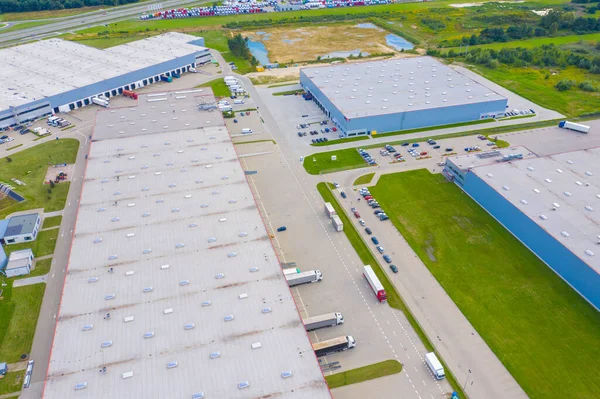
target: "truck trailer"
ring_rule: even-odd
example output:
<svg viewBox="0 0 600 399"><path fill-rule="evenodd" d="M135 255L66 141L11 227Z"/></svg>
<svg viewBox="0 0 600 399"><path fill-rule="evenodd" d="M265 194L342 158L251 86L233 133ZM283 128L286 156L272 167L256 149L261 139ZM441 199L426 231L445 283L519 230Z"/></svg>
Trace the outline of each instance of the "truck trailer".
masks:
<svg viewBox="0 0 600 399"><path fill-rule="evenodd" d="M330 202L326 202L324 206L325 212L325 213L330 219L335 215L337 215L337 213L334 208Z"/></svg>
<svg viewBox="0 0 600 399"><path fill-rule="evenodd" d="M343 231L343 223L339 217L338 215L334 215L331 220L332 220L332 224L334 228L337 232L339 232Z"/></svg>
<svg viewBox="0 0 600 399"><path fill-rule="evenodd" d="M298 274L301 272L299 268L290 268L286 269L283 269L283 272L285 276L289 275Z"/></svg>
<svg viewBox="0 0 600 399"><path fill-rule="evenodd" d="M134 99L134 100L138 100L138 94L132 91L127 90L123 90L122 95L123 93L123 96Z"/></svg>
<svg viewBox="0 0 600 399"><path fill-rule="evenodd" d="M339 312L334 312L317 316L309 317L303 320L304 326L305 324L306 331L312 331L317 329L339 325L344 323L343 315Z"/></svg>
<svg viewBox="0 0 600 399"><path fill-rule="evenodd" d="M92 97L91 99L92 103L108 108L109 106L109 101L105 99L103 99L96 97Z"/></svg>
<svg viewBox="0 0 600 399"><path fill-rule="evenodd" d="M561 121L558 126L561 128L567 129L575 131L582 133L588 133L590 129L590 127L586 125L571 122L567 121Z"/></svg>
<svg viewBox="0 0 600 399"><path fill-rule="evenodd" d="M170 83L172 82L172 77L164 75L161 75L160 77L161 81L167 82Z"/></svg>
<svg viewBox="0 0 600 399"><path fill-rule="evenodd" d="M432 353L427 353L425 356L425 360L427 365L433 374L435 378L439 380L444 379L445 375L443 367L440 362L437 358L435 354L436 353L430 352Z"/></svg>
<svg viewBox="0 0 600 399"><path fill-rule="evenodd" d="M341 336L336 338L320 342L313 344L313 349L317 357L324 356L331 353L347 350L355 347L356 343L352 336Z"/></svg>
<svg viewBox="0 0 600 399"><path fill-rule="evenodd" d="M387 300L387 296L383 286L380 281L375 274L371 266L369 265L365 265L363 270L363 274L369 285L373 291L380 303L385 303Z"/></svg>
<svg viewBox="0 0 600 399"><path fill-rule="evenodd" d="M285 276L289 286L291 287L296 286L301 284L317 282L322 280L322 274L320 270L312 270L304 272L295 274L287 275Z"/></svg>

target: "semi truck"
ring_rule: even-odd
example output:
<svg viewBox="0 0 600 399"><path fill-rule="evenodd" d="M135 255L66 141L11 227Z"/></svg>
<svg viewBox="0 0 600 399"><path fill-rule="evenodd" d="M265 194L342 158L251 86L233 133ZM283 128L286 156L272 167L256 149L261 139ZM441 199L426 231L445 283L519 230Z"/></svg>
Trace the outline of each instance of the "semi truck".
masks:
<svg viewBox="0 0 600 399"><path fill-rule="evenodd" d="M132 91L127 90L123 90L122 95L123 93L123 96L131 98L135 100L138 100L138 94Z"/></svg>
<svg viewBox="0 0 600 399"><path fill-rule="evenodd" d="M96 97L92 97L91 99L92 103L108 108L109 106L109 100Z"/></svg>
<svg viewBox="0 0 600 399"><path fill-rule="evenodd" d="M331 220L332 220L332 224L335 230L335 231L339 232L343 231L343 223L341 219L340 219L338 215L334 215Z"/></svg>
<svg viewBox="0 0 600 399"><path fill-rule="evenodd" d="M305 327L306 331L312 331L317 329L339 325L344 323L343 315L339 312L334 312L317 316L309 317L303 320Z"/></svg>
<svg viewBox="0 0 600 399"><path fill-rule="evenodd" d="M320 270L311 270L309 271L303 272L295 274L287 275L285 276L289 286L291 287L296 286L301 284L318 282L322 280L322 274Z"/></svg>
<svg viewBox="0 0 600 399"><path fill-rule="evenodd" d="M387 300L387 296L383 286L370 265L365 265L363 270L363 274L369 285L380 303L385 303Z"/></svg>
<svg viewBox="0 0 600 399"><path fill-rule="evenodd" d="M334 208L330 202L326 202L325 205L324 210L325 208L325 213L330 219L335 215L337 215L337 213Z"/></svg>
<svg viewBox="0 0 600 399"><path fill-rule="evenodd" d="M283 269L283 272L285 276L290 275L302 273L301 272L299 268L289 268L287 269Z"/></svg>
<svg viewBox="0 0 600 399"><path fill-rule="evenodd" d="M435 378L439 380L444 379L445 375L443 367L433 351L425 355L425 361L427 365L433 374Z"/></svg>
<svg viewBox="0 0 600 399"><path fill-rule="evenodd" d="M164 75L161 75L160 77L161 81L167 82L170 83L172 82L172 77Z"/></svg>
<svg viewBox="0 0 600 399"><path fill-rule="evenodd" d="M174 73L171 73L171 76L175 78L180 78L180 74L176 72L172 72Z"/></svg>
<svg viewBox="0 0 600 399"><path fill-rule="evenodd" d="M352 336L341 336L336 338L320 342L313 344L313 349L317 357L324 356L331 353L347 350L356 347L356 342Z"/></svg>
<svg viewBox="0 0 600 399"><path fill-rule="evenodd" d="M561 128L567 129L575 131L582 133L588 133L590 129L590 127L586 125L576 123L567 121L561 121L558 126Z"/></svg>

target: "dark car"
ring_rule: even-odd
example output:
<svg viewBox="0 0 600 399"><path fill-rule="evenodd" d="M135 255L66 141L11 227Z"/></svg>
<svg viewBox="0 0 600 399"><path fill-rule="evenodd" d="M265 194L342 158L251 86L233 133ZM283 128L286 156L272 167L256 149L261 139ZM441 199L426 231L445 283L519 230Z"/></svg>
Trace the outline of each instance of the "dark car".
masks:
<svg viewBox="0 0 600 399"><path fill-rule="evenodd" d="M405 142L400 145L404 146L409 146L410 143L409 142Z"/></svg>
<svg viewBox="0 0 600 399"><path fill-rule="evenodd" d="M377 238L373 236L374 237L371 237L372 242L376 245L380 244L379 243L378 239Z"/></svg>
<svg viewBox="0 0 600 399"><path fill-rule="evenodd" d="M383 255L383 259L387 262L385 263L391 263L392 261L389 255L385 254L387 255Z"/></svg>
<svg viewBox="0 0 600 399"><path fill-rule="evenodd" d="M366 227L365 230L365 232L369 235L373 234L372 233L372 230L370 228Z"/></svg>
<svg viewBox="0 0 600 399"><path fill-rule="evenodd" d="M340 194L344 199L347 198L346 194L343 190L341 193L340 191Z"/></svg>
<svg viewBox="0 0 600 399"><path fill-rule="evenodd" d="M383 210L379 209L375 210L374 213L376 215L380 215L378 214L383 213Z"/></svg>
<svg viewBox="0 0 600 399"><path fill-rule="evenodd" d="M419 147L419 143L414 143L413 142L412 147Z"/></svg>
<svg viewBox="0 0 600 399"><path fill-rule="evenodd" d="M394 273L398 273L398 269L396 265L391 264L390 267L390 268L393 272Z"/></svg>
<svg viewBox="0 0 600 399"><path fill-rule="evenodd" d="M282 226L278 228L277 231L278 232L282 232L287 230L287 227L286 226Z"/></svg>
<svg viewBox="0 0 600 399"><path fill-rule="evenodd" d="M302 132L298 132L297 135L298 133L298 137L302 137L303 136Z"/></svg>
<svg viewBox="0 0 600 399"><path fill-rule="evenodd" d="M444 150L448 152L454 151L453 150L453 148L451 147L449 147Z"/></svg>
<svg viewBox="0 0 600 399"><path fill-rule="evenodd" d="M439 149L440 147L440 145L437 145L433 146L433 149Z"/></svg>

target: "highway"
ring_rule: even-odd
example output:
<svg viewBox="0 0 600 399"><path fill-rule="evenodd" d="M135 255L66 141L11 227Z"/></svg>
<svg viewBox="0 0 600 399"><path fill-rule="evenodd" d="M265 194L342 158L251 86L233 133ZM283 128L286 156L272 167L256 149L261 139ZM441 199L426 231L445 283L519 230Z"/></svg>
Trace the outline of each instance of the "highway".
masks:
<svg viewBox="0 0 600 399"><path fill-rule="evenodd" d="M3 33L0 29L0 47L4 47L28 41L34 40L61 33L70 32L80 29L106 24L106 23L129 19L133 17L137 17L143 13L148 13L148 6L155 4L162 4L163 9L177 8L190 3L198 3L198 0L166 0L162 1L149 1L137 4L102 10L61 18L57 18L55 22L39 26Z"/></svg>

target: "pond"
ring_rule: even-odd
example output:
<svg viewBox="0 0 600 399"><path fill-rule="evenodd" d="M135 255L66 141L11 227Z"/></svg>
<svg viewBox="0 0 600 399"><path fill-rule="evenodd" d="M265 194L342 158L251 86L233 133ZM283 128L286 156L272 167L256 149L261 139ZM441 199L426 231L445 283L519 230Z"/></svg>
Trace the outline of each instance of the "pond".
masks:
<svg viewBox="0 0 600 399"><path fill-rule="evenodd" d="M270 64L268 57L268 51L263 43L259 41L254 41L248 38L248 47L250 52L256 59L261 65L265 65Z"/></svg>
<svg viewBox="0 0 600 399"><path fill-rule="evenodd" d="M367 52L363 52L362 53L360 49L353 49L355 50L337 51L333 51L329 53L322 56L322 58L347 58L351 56L357 57L358 55L367 56L370 54Z"/></svg>
<svg viewBox="0 0 600 399"><path fill-rule="evenodd" d="M403 50L409 50L414 48L413 44L401 37L395 34L389 34L385 36L387 46L388 45L398 51ZM371 23L361 23L356 25L356 27L364 29L375 29L380 31L384 30Z"/></svg>

